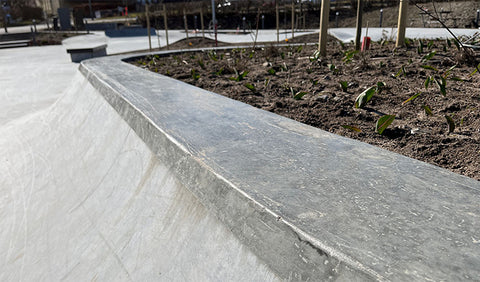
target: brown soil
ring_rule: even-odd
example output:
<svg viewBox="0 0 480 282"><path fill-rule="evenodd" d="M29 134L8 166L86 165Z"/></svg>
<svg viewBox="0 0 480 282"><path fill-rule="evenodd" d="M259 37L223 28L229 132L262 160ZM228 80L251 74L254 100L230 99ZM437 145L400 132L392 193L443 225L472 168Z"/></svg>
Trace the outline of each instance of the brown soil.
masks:
<svg viewBox="0 0 480 282"><path fill-rule="evenodd" d="M132 62L144 68L184 81L197 86L333 133L356 139L417 159L446 168L480 181L480 73L469 76L475 68L475 63L464 58L452 42L450 47L446 41L423 41L423 51L419 53L417 40L409 48L394 48L393 42L373 43L370 50L354 54L349 60L348 54L354 47L331 40L328 45L328 55L324 58L312 59L316 46L265 47L254 51L247 49L236 49L227 51L187 53L168 57L153 56ZM386 86L380 93L376 93L363 109L353 108L357 95L379 82L384 82ZM376 133L376 122L382 115L395 115L395 119L382 134ZM426 90L425 85L426 77L436 77L441 84L442 76L446 78L445 96L441 94L440 88L434 80ZM317 42L317 34L301 38L296 38L296 42ZM450 132L446 116L451 117L455 124L454 131ZM437 52L430 60L421 59L433 51ZM190 40L176 44L196 47ZM241 73L248 72L243 79L238 79ZM404 101L419 93L415 100ZM431 109L431 114L427 114L425 106ZM346 89L342 89L341 82L346 83ZM430 66L436 70L421 66Z"/></svg>
<svg viewBox="0 0 480 282"><path fill-rule="evenodd" d="M38 34L37 32L35 39L36 39L35 46L56 45L61 45L63 40L68 38L71 37L81 35L85 35L86 33L63 33L57 32L59 33L51 32L39 32Z"/></svg>

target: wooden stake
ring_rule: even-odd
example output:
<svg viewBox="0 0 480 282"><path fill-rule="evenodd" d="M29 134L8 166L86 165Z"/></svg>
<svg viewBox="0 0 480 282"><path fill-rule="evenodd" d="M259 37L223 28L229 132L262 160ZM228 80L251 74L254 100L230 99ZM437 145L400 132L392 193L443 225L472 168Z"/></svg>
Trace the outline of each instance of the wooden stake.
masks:
<svg viewBox="0 0 480 282"><path fill-rule="evenodd" d="M149 5L147 4L145 5L146 11L145 9L147 24L147 29L149 44L149 51L152 52L151 39L150 25L149 12Z"/></svg>
<svg viewBox="0 0 480 282"><path fill-rule="evenodd" d="M360 50L361 44L361 31L362 27L363 9L363 0L358 0L357 14L356 31L355 48L356 50Z"/></svg>
<svg viewBox="0 0 480 282"><path fill-rule="evenodd" d="M405 33L407 17L408 16L407 14L408 2L404 0L400 0L399 12L398 25L396 47L400 47L404 45L405 43Z"/></svg>
<svg viewBox="0 0 480 282"><path fill-rule="evenodd" d="M203 11L203 5L200 11L201 28L202 30L202 37L205 38L204 26Z"/></svg>
<svg viewBox="0 0 480 282"><path fill-rule="evenodd" d="M279 10L278 1L280 0L275 0L276 10L276 21L277 37L277 43L279 43Z"/></svg>
<svg viewBox="0 0 480 282"><path fill-rule="evenodd" d="M326 56L326 55L327 33L329 20L330 0L322 0L321 6L320 17L320 22L319 43L319 51L322 56Z"/></svg>
<svg viewBox="0 0 480 282"><path fill-rule="evenodd" d="M291 21L292 29L291 27L292 31L292 40L294 37L294 32L295 16L295 4L293 0L291 3L291 10L292 8L291 14Z"/></svg>
<svg viewBox="0 0 480 282"><path fill-rule="evenodd" d="M166 45L168 51L169 48L169 43L168 34L167 17L166 5L164 3L163 5L164 19L164 23L166 38Z"/></svg>
<svg viewBox="0 0 480 282"><path fill-rule="evenodd" d="M183 12L184 24L185 28L186 38L189 39L188 30L187 20L185 8L183 8Z"/></svg>

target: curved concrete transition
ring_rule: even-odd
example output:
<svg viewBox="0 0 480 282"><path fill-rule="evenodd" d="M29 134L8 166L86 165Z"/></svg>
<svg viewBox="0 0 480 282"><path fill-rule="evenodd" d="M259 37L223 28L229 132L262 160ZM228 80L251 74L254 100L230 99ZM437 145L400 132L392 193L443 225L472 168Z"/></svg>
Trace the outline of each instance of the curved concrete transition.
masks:
<svg viewBox="0 0 480 282"><path fill-rule="evenodd" d="M60 280L211 281L341 280L439 280L454 281L480 278L480 182L364 143L334 135L160 75L143 70L122 61L128 57L115 56L84 61L71 89L45 114L32 119L26 125L4 128L0 134L9 138L0 139L1 171L6 173L0 181L0 281Z"/></svg>

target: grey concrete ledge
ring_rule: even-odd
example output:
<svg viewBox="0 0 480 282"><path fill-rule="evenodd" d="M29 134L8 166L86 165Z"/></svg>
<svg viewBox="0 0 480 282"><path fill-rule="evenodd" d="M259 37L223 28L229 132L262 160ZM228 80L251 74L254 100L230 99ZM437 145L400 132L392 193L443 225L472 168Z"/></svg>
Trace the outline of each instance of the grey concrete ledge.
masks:
<svg viewBox="0 0 480 282"><path fill-rule="evenodd" d="M81 63L81 71L157 156L169 164L176 177L251 250L276 273L285 280L300 280L321 281L329 279L347 280L439 280L454 281L480 278L480 182L364 143L334 135L169 78L153 73L123 62L129 56L116 56L88 60Z"/></svg>

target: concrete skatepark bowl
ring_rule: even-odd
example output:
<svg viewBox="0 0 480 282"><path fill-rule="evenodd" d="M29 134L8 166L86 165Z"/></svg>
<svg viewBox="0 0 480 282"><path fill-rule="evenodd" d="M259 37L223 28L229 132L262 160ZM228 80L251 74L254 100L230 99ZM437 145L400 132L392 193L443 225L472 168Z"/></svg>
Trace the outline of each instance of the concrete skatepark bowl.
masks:
<svg viewBox="0 0 480 282"><path fill-rule="evenodd" d="M480 206L480 183L472 179L356 141L337 136L135 67L122 61L130 57L123 55L84 61L64 95L49 109L19 124L1 127L0 152L2 159L0 170L6 174L0 180L0 252L4 255L0 264L0 280L5 281L97 280L102 281L255 281L303 280L308 281L341 280L443 280L454 281L478 278L480 274Z"/></svg>

